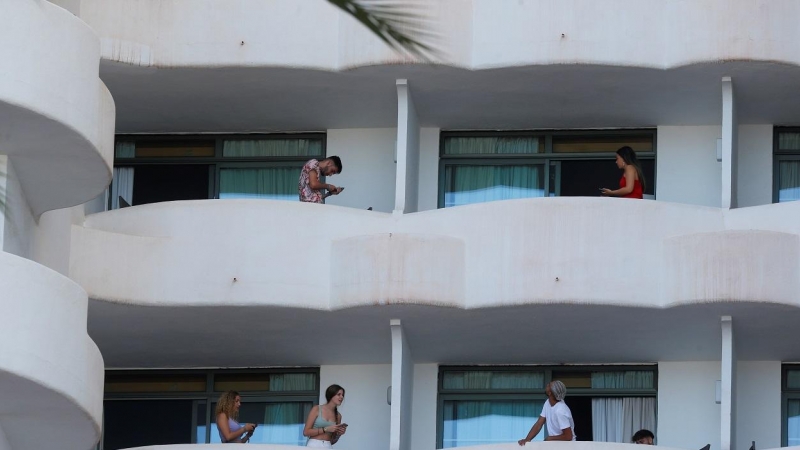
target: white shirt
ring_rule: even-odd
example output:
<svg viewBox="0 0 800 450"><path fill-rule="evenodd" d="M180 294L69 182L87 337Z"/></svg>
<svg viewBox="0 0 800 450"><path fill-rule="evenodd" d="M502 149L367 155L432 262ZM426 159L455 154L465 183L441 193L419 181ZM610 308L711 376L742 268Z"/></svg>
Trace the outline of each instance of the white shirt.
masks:
<svg viewBox="0 0 800 450"><path fill-rule="evenodd" d="M575 441L576 437L573 417L569 408L563 401L559 401L555 405L551 406L549 400L545 400L541 416L545 418L548 436L557 436L563 434L563 430L567 428L572 429L572 440Z"/></svg>

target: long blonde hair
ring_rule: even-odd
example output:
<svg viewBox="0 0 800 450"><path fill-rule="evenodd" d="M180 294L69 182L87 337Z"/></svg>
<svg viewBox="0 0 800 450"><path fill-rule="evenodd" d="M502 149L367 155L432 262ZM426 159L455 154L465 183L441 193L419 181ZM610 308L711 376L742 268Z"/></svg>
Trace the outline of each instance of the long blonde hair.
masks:
<svg viewBox="0 0 800 450"><path fill-rule="evenodd" d="M219 416L219 414L224 413L229 419L238 420L238 411L235 407L236 397L239 396L239 393L235 391L229 390L221 395L217 403L215 412L215 416Z"/></svg>

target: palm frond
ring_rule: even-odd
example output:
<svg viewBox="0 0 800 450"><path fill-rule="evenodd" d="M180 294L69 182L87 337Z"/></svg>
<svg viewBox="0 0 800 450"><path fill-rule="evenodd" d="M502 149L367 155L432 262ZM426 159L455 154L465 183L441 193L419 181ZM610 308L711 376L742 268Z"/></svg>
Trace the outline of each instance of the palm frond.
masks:
<svg viewBox="0 0 800 450"><path fill-rule="evenodd" d="M439 51L433 46L432 42L436 36L430 30L430 22L419 11L407 2L387 0L327 0L332 4L338 7L353 17L369 29L379 38L397 51L404 53L429 61L438 55Z"/></svg>

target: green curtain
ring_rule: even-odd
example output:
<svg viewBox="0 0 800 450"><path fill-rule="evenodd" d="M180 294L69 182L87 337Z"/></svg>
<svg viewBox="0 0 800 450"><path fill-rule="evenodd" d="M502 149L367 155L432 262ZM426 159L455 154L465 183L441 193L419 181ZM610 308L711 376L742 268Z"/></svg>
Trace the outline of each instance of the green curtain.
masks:
<svg viewBox="0 0 800 450"><path fill-rule="evenodd" d="M445 139L444 146L444 155L463 155L474 154L478 155L497 154L528 154L539 153L539 138L535 137L451 137Z"/></svg>
<svg viewBox="0 0 800 450"><path fill-rule="evenodd" d="M629 442L634 432L644 428L656 432L655 413L655 397L609 397L607 398L592 398L592 422L593 440L600 442L613 442L624 443ZM592 372L591 377L591 388L596 389L652 389L654 385L654 373L650 371L614 371L612 372Z"/></svg>
<svg viewBox="0 0 800 450"><path fill-rule="evenodd" d="M779 161L779 202L784 202L800 200L800 161Z"/></svg>
<svg viewBox="0 0 800 450"><path fill-rule="evenodd" d="M462 372L445 372L443 378L443 389L470 390L511 389L544 389L544 373L540 372L516 372L494 371L466 371Z"/></svg>
<svg viewBox="0 0 800 450"><path fill-rule="evenodd" d="M298 192L298 181L301 169L297 167L276 167L272 168L228 168L220 170L220 198L252 198L299 201Z"/></svg>
<svg viewBox="0 0 800 450"><path fill-rule="evenodd" d="M800 133L779 133L779 143L778 148L781 150L800 150Z"/></svg>
<svg viewBox="0 0 800 450"><path fill-rule="evenodd" d="M131 158L135 157L135 142L130 142L121 141L116 143L115 148L115 158Z"/></svg>
<svg viewBox="0 0 800 450"><path fill-rule="evenodd" d="M288 157L311 156L322 156L322 141L318 139L262 139L260 140L225 140L223 143L223 157Z"/></svg>
<svg viewBox="0 0 800 450"><path fill-rule="evenodd" d="M654 375L652 371L614 371L612 372L592 372L591 377L592 389L652 389L654 386Z"/></svg>
<svg viewBox="0 0 800 450"><path fill-rule="evenodd" d="M542 409L544 400L500 400L496 401L444 401L443 448L448 448L513 442L526 435L530 428L536 421ZM540 433L535 440L543 440L545 433Z"/></svg>
<svg viewBox="0 0 800 450"><path fill-rule="evenodd" d="M285 374L270 374L270 391L311 391L315 390L316 384L316 374L310 373L289 373Z"/></svg>
<svg viewBox="0 0 800 450"><path fill-rule="evenodd" d="M311 402L281 402L279 403L266 403L265 409L264 422L258 426L250 442L256 444L277 444L299 446L305 445L307 438L303 436L304 422L312 407Z"/></svg>
<svg viewBox="0 0 800 450"><path fill-rule="evenodd" d="M787 370L787 388L792 389L800 388L800 370Z"/></svg>
<svg viewBox="0 0 800 450"><path fill-rule="evenodd" d="M483 166L449 165L445 167L445 207L455 206L499 200L540 197L544 197L544 167L540 165L512 166L489 165Z"/></svg>

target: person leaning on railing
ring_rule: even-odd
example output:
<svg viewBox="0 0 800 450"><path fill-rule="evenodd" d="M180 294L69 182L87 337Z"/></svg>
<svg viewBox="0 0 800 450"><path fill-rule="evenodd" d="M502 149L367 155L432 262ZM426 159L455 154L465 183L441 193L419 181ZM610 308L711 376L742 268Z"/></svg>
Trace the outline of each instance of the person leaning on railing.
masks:
<svg viewBox="0 0 800 450"><path fill-rule="evenodd" d="M548 398L545 402L540 416L525 438L518 441L519 446L523 446L534 439L546 423L548 435L544 441L576 441L576 436L574 431L575 427L571 411L564 401L566 394L566 387L563 382L556 380L549 382L545 389L545 392Z"/></svg>

